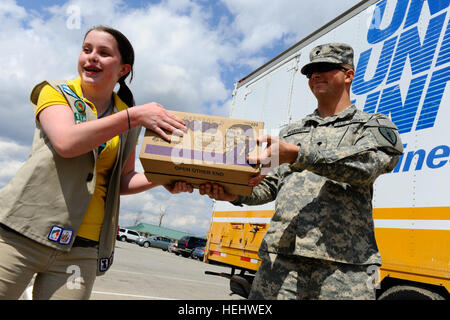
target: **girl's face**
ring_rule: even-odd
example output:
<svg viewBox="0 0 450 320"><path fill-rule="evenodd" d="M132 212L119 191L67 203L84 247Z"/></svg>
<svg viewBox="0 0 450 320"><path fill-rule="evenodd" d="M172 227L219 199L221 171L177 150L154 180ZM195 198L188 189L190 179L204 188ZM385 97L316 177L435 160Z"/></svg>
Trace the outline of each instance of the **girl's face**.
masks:
<svg viewBox="0 0 450 320"><path fill-rule="evenodd" d="M122 64L121 57L116 41L113 36L106 32L94 30L88 33L83 43L82 49L78 61L78 72L83 82L88 85L105 86L114 86L121 77L130 71L131 66L127 64Z"/></svg>

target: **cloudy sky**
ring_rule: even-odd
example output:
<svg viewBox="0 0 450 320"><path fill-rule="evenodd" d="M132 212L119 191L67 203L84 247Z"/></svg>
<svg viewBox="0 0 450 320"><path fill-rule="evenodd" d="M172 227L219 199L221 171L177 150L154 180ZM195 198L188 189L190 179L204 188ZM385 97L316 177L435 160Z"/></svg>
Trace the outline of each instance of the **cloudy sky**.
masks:
<svg viewBox="0 0 450 320"><path fill-rule="evenodd" d="M95 25L109 25L122 31L131 40L136 52L135 77L130 86L138 104L153 101L159 102L168 109L222 116L228 116L234 83L360 1L358 0L324 0L319 3L314 0L138 0L127 1L115 0L75 0L71 1L35 0L0 0L0 98L0 188L6 185L24 162L30 151L34 127L34 117L29 101L29 95L35 84L48 79L73 79L77 77L77 61L85 31ZM134 225L135 221L158 224L160 211L166 212L162 226L201 235L205 235L208 230L213 202L196 191L192 194L171 195L160 186L144 193L122 197L120 222L122 226ZM143 171L137 159L137 171Z"/></svg>

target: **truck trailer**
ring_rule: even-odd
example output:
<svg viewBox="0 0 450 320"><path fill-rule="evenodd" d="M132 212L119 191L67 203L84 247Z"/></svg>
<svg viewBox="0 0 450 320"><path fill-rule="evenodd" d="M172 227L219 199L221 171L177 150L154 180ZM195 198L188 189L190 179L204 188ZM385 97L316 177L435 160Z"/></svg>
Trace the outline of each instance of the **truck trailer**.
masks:
<svg viewBox="0 0 450 320"><path fill-rule="evenodd" d="M382 259L382 266L373 272L373 284L377 290L377 299L448 299L450 290L450 90L447 86L450 76L450 0L371 0L362 1L260 67L236 83L230 117L265 122L265 133L277 136L281 128L303 118L318 106L299 68L309 62L309 52L316 45L333 42L348 43L354 48L355 75L351 90L352 103L364 111L384 113L397 125L403 142L404 152L394 170L379 177L374 184L373 211L376 240ZM231 268L230 274L219 274L229 278L231 291L245 297L249 291L252 279L260 264L257 252L274 212L274 203L257 206L238 207L226 202L218 201L214 203L204 262L225 264Z"/></svg>

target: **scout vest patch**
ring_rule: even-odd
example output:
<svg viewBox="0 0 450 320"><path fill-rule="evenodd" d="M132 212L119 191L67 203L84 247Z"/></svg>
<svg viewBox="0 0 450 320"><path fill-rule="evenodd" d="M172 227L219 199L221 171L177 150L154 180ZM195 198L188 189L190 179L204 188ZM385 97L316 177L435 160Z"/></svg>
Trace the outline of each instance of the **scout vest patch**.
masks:
<svg viewBox="0 0 450 320"><path fill-rule="evenodd" d="M83 113L85 113L86 109L86 107L85 103L81 100L76 100L74 104L74 105L78 112Z"/></svg>
<svg viewBox="0 0 450 320"><path fill-rule="evenodd" d="M71 242L73 235L73 230L71 229L66 229L62 227L55 225L53 226L52 226L48 235L48 240L55 242L57 242L63 245L67 245Z"/></svg>
<svg viewBox="0 0 450 320"><path fill-rule="evenodd" d="M114 250L109 258L103 258L99 259L99 271L102 272L106 272L112 264L114 259Z"/></svg>
<svg viewBox="0 0 450 320"><path fill-rule="evenodd" d="M74 103L74 106L76 110L76 112L74 112L74 116L76 124L83 122L86 122L86 105L84 101L72 90L71 90L69 86L63 83L60 87L65 93L76 99Z"/></svg>

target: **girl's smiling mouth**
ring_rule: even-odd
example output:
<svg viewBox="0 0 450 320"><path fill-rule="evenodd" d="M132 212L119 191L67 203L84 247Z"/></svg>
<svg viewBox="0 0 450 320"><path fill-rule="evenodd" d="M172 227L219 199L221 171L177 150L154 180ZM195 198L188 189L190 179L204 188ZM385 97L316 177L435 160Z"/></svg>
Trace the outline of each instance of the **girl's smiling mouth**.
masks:
<svg viewBox="0 0 450 320"><path fill-rule="evenodd" d="M89 74L93 74L98 73L102 71L101 69L94 66L87 66L83 68L85 72Z"/></svg>

